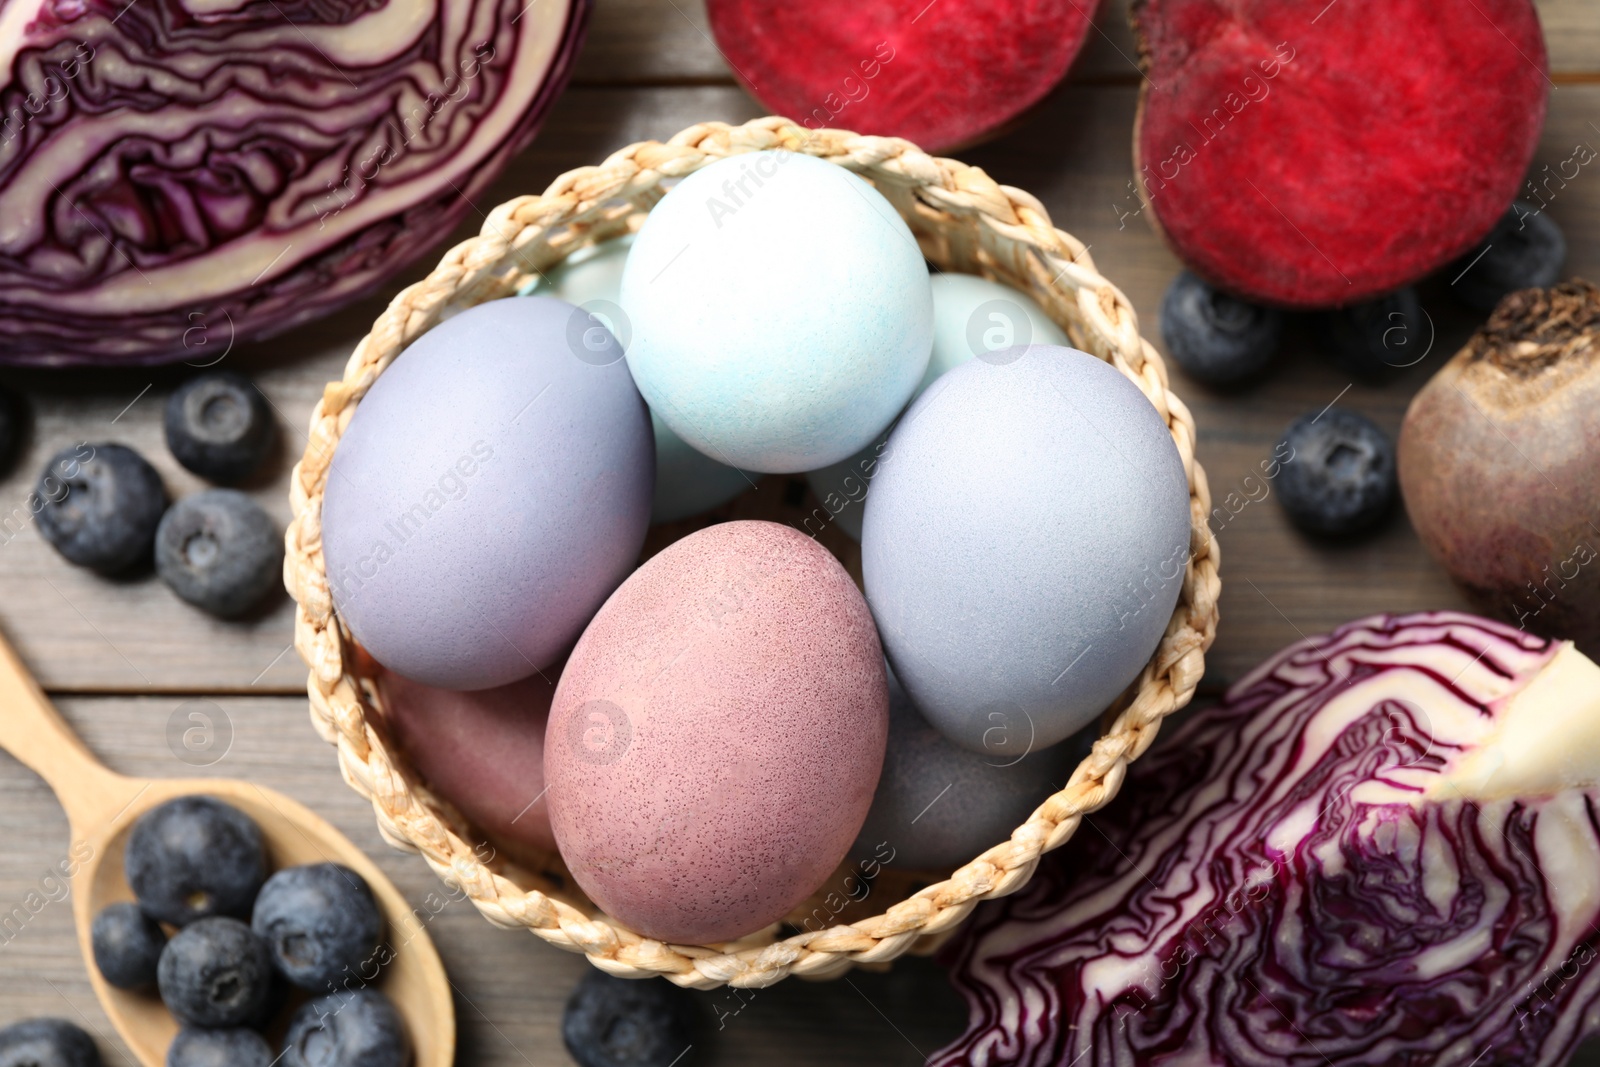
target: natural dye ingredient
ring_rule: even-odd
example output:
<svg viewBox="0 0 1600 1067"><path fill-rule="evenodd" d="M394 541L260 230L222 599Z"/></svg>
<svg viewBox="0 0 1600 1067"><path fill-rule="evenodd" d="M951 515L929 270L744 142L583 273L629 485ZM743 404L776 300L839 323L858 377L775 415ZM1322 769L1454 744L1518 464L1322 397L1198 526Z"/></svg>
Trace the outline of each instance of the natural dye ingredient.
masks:
<svg viewBox="0 0 1600 1067"><path fill-rule="evenodd" d="M934 317L934 337L928 365L912 399L948 370L981 355L1024 344L1067 345L1067 336L1032 298L1002 283L974 275L940 272L930 277ZM864 499L889 436L886 430L859 452L838 463L806 474L827 518L859 542L861 535ZM806 532L815 532L808 523Z"/></svg>
<svg viewBox="0 0 1600 1067"><path fill-rule="evenodd" d="M693 1042L695 1033L695 1007L690 993L665 981L643 981L623 979L592 969L585 974L567 1002L562 1021L562 1035L566 1050L581 1067L691 1067L687 1053Z"/></svg>
<svg viewBox="0 0 1600 1067"><path fill-rule="evenodd" d="M1399 476L1407 511L1423 543L1483 609L1539 634L1575 640L1586 653L1600 656L1600 506L1595 473L1600 461L1600 288L1574 280L1551 289L1519 291L1507 297L1486 324L1415 396L1405 418L1399 438Z"/></svg>
<svg viewBox="0 0 1600 1067"><path fill-rule="evenodd" d="M272 968L267 947L245 923L224 916L198 920L180 930L163 950L158 969L158 983L162 1001L173 1015L184 1024L207 1028L228 1028L248 1026L259 1018L267 1001L272 980Z"/></svg>
<svg viewBox="0 0 1600 1067"><path fill-rule="evenodd" d="M140 816L129 837L124 858L125 875L143 911L159 921L180 927L211 915L248 918L257 893L266 877L266 861L261 829L243 812L207 796L184 796L165 803Z"/></svg>
<svg viewBox="0 0 1600 1067"><path fill-rule="evenodd" d="M37 1018L15 1023L0 1030L0 1067L102 1067L103 1061L91 1037L79 1027L64 1020L53 1018Z"/></svg>
<svg viewBox="0 0 1600 1067"><path fill-rule="evenodd" d="M712 459L748 471L794 474L839 462L864 447L897 415L925 373L932 342L932 302L927 266L908 226L881 192L843 167L796 152L776 150L730 156L688 175L649 213L626 260L621 302L632 322L627 363L647 402L675 433Z"/></svg>
<svg viewBox="0 0 1600 1067"><path fill-rule="evenodd" d="M1304 414L1290 426L1274 450L1283 459L1277 497L1288 518L1302 531L1327 538L1354 536L1375 528L1390 511L1397 495L1395 451L1386 434L1363 414L1331 406L1321 412Z"/></svg>
<svg viewBox="0 0 1600 1067"><path fill-rule="evenodd" d="M277 437L271 409L263 393L248 377L231 371L211 371L187 380L169 396L164 412L164 433L170 451L183 467L209 480L224 484L234 484L257 472Z"/></svg>
<svg viewBox="0 0 1600 1067"><path fill-rule="evenodd" d="M528 142L568 77L591 9L588 0L553 0L529 8L465 0L416 5L384 0L355 4L279 3L167 4L26 0L9 10L3 39L8 62L0 93L6 146L0 185L0 360L41 364L175 360L212 366L240 344L324 315L373 289L435 245L468 215L507 160Z"/></svg>
<svg viewBox="0 0 1600 1067"><path fill-rule="evenodd" d="M266 880L255 903L250 927L266 946L275 969L296 986L319 994L368 977L366 973L377 960L377 951L385 925L369 886L359 874L339 864L321 863L280 869Z"/></svg>
<svg viewBox="0 0 1600 1067"><path fill-rule="evenodd" d="M155 556L157 574L181 599L219 618L236 618L260 604L269 592L281 590L283 543L280 528L259 504L237 489L211 489L183 498L167 510L156 531Z"/></svg>
<svg viewBox="0 0 1600 1067"><path fill-rule="evenodd" d="M169 1046L165 1067L273 1067L277 1058L264 1038L253 1030L240 1028L217 1030L187 1028L180 1031Z"/></svg>
<svg viewBox="0 0 1600 1067"><path fill-rule="evenodd" d="M543 756L545 732L560 666L555 666L503 687L466 692L427 687L392 672L383 672L379 681L386 721L410 763L434 793L461 812L496 843L515 848L525 846L546 854L556 850L546 798Z"/></svg>
<svg viewBox="0 0 1600 1067"><path fill-rule="evenodd" d="M1259 375L1270 364L1279 347L1284 317L1281 311L1240 299L1212 287L1189 271L1181 271L1168 287L1161 306L1161 332L1169 354L1189 376L1206 385L1221 387L1235 386Z"/></svg>
<svg viewBox="0 0 1600 1067"><path fill-rule="evenodd" d="M949 954L953 978L972 1008L967 1033L929 1061L939 1067L1086 1063L1200 1067L1364 1067L1375 1064L1427 1064L1431 1067L1559 1067L1594 1025L1600 970L1592 966L1600 918L1600 836L1593 815L1600 788L1600 669L1574 649L1467 614L1367 618L1285 649L1238 682L1221 702L1196 713L1131 768L1115 802L1091 817L1019 894L982 906Z"/></svg>
<svg viewBox="0 0 1600 1067"><path fill-rule="evenodd" d="M725 502L752 486L754 479L697 451L671 430L654 410L651 417L655 449L655 479L651 523L671 522L694 516ZM544 274L543 283L535 292L550 294L575 306L576 332L586 337L597 327L609 331L626 350L633 334L631 320L620 305L622 273L633 238L627 235L578 252Z"/></svg>
<svg viewBox="0 0 1600 1067"><path fill-rule="evenodd" d="M168 939L159 924L148 916L134 903L122 902L109 905L94 918L91 927L91 950L97 969L109 984L120 989L135 990L154 988L157 980L157 966Z"/></svg>
<svg viewBox="0 0 1600 1067"><path fill-rule="evenodd" d="M1416 364L1427 355L1434 336L1432 324L1421 305L1415 289L1406 287L1384 297L1321 313L1315 319L1313 329L1320 345L1338 367L1361 381L1381 384L1393 378L1397 371Z"/></svg>
<svg viewBox="0 0 1600 1067"><path fill-rule="evenodd" d="M344 991L308 1001L297 1010L291 1020L279 1062L280 1067L323 1067L334 1064L344 1067L406 1067L411 1058L411 1044L399 1014L390 1000L378 990L361 989L353 991Z"/></svg>
<svg viewBox="0 0 1600 1067"><path fill-rule="evenodd" d="M951 150L1000 130L1046 96L1065 75L1091 31L1099 0L1017 0L928 10L924 0L831 0L805 4L775 4L754 0L708 0L707 13L720 50L745 87L771 112L788 116L811 130L832 126L865 134L904 137L930 152Z"/></svg>
<svg viewBox="0 0 1600 1067"><path fill-rule="evenodd" d="M64 449L53 456L39 477L29 503L44 539L70 562L104 574L116 574L148 560L157 527L166 508L167 495L159 475L139 453L122 445L81 443Z"/></svg>
<svg viewBox="0 0 1600 1067"><path fill-rule="evenodd" d="M1549 83L1544 40L1532 0L1479 0L1471 18L1441 18L1434 0L1346 0L1330 5L1254 0L1222 5L1208 0L1139 0L1132 9L1145 75L1135 139L1136 179L1151 221L1184 263L1207 281L1246 299L1293 307L1334 307L1368 300L1419 280L1481 241L1515 197L1542 131Z"/></svg>
<svg viewBox="0 0 1600 1067"><path fill-rule="evenodd" d="M646 562L609 599L583 634L562 672L544 741L550 817L562 856L577 883L600 908L642 935L671 943L708 944L745 936L777 920L820 886L846 855L865 818L883 761L887 726L887 697L882 652L867 605L843 566L811 537L776 523L739 521L717 524L680 539Z"/></svg>
<svg viewBox="0 0 1600 1067"><path fill-rule="evenodd" d="M1553 287L1560 279L1567 252L1566 242L1560 227L1537 206L1519 200L1499 221L1480 245L1466 253L1450 270L1452 291L1469 306L1490 313L1505 296L1516 290Z"/></svg>
<svg viewBox="0 0 1600 1067"><path fill-rule="evenodd" d="M385 667L430 686L477 690L504 685L553 665L636 562L648 527L654 466L648 414L615 338L602 328L572 336L575 308L550 297L493 300L455 315L419 337L375 383L354 413L330 463L322 515L323 550L332 602L354 637Z"/></svg>
<svg viewBox="0 0 1600 1067"><path fill-rule="evenodd" d="M1139 674L1166 630L1187 570L1191 532L1189 494L1183 464L1165 421L1139 388L1112 365L1072 348L1033 346L986 354L944 374L908 409L891 434L866 503L861 557L866 594L894 672L918 709L951 741L1001 762L1058 743L1094 718Z"/></svg>
<svg viewBox="0 0 1600 1067"><path fill-rule="evenodd" d="M852 851L860 860L892 854L895 869L946 873L1009 839L1012 832L1054 792L1064 786L1080 753L1065 744L1015 758L994 757L957 746L934 729L917 711L891 671L889 676L890 726L884 766L869 814Z"/></svg>

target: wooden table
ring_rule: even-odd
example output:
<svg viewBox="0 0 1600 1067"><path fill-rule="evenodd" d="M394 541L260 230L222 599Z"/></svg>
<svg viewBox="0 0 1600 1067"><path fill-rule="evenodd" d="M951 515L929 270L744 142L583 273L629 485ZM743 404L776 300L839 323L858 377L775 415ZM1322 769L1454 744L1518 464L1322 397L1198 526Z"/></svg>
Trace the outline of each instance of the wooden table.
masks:
<svg viewBox="0 0 1600 1067"><path fill-rule="evenodd" d="M218 762L204 773L251 777L318 808L379 860L416 904L426 904L439 885L421 861L383 846L366 805L342 783L333 754L310 729L287 597L250 622L223 625L185 607L152 577L110 583L65 565L30 527L0 539L0 624L97 753L118 770L152 777L195 773L168 747L168 724L199 709L218 722ZM1158 339L1155 309L1178 264L1140 219L1118 220L1131 175L1130 137L1139 80L1122 2L1109 2L1070 82L1005 137L962 154L996 178L1040 196L1059 225L1088 242L1097 265L1145 315L1144 333ZM599 0L577 76L535 143L475 206L480 212L632 141L666 137L699 120L743 121L762 109L736 86L711 42L701 0ZM1462 598L1424 553L1402 514L1370 541L1334 549L1297 537L1271 498L1246 504L1217 536L1223 550L1223 620L1206 685L1219 686L1291 640L1367 613L1465 606ZM714 1064L918 1063L960 1030L965 1011L932 963L908 959L886 974L859 972L833 983L787 982L758 994L719 1032L711 1025L695 1054ZM1379 389L1353 382L1314 352L1309 330L1293 330L1275 375L1244 396L1220 396L1173 375L1199 421L1199 453L1218 503L1237 490L1292 418L1335 401L1363 411L1394 432L1412 393L1457 348L1476 323L1453 308L1442 280L1423 287L1436 330L1428 355L1400 381ZM450 903L430 926L460 992L461 1065L567 1064L559 1034L562 1003L587 964L525 935L493 929L467 904ZM37 472L55 450L83 440L127 442L154 462L176 496L202 487L167 454L160 433L161 403L185 370L5 374L34 400L35 420L26 451L0 483L0 513L23 507ZM235 346L226 364L255 374L282 419L283 451L253 492L282 522L288 519L287 477L315 399L383 305L377 298L269 343ZM65 905L51 902L17 930L0 927L0 1023L42 1013L67 1016L99 1033L110 1064L131 1063L88 990ZM1600 147L1600 1L1546 0L1539 4L1553 61L1550 113L1534 169L1567 159L1578 142ZM49 897L48 869L67 854L66 821L43 785L8 757L0 756L0 915L37 890ZM1569 238L1568 274L1600 278L1600 173L1584 170L1547 207ZM414 265L392 289L426 273ZM477 228L476 214L451 243Z"/></svg>

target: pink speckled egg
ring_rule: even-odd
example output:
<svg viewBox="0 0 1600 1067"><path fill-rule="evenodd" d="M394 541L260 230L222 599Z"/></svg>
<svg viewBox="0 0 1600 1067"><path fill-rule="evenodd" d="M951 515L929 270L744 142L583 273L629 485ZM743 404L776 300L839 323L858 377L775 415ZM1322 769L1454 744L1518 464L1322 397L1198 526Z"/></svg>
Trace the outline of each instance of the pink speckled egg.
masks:
<svg viewBox="0 0 1600 1067"><path fill-rule="evenodd" d="M868 812L883 762L887 732L887 686L878 637L865 600L840 564L813 540L787 526L742 520L708 527L675 543L645 563L613 593L582 635L559 682L546 733L545 764L551 820L560 850L579 886L605 911L642 935L673 943L709 944L741 937L778 920L819 887L845 857Z"/></svg>
<svg viewBox="0 0 1600 1067"><path fill-rule="evenodd" d="M431 687L385 670L378 682L390 728L414 767L437 795L451 803L493 840L515 851L527 846L545 853L556 849L547 807L543 756L545 731L559 667L506 685L478 691L453 691Z"/></svg>

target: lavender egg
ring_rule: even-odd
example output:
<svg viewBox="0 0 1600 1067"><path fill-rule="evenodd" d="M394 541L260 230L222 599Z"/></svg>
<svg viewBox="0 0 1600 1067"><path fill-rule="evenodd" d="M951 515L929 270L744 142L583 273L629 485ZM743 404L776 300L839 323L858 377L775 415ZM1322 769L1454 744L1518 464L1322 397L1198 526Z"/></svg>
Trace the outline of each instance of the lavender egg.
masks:
<svg viewBox="0 0 1600 1067"><path fill-rule="evenodd" d="M603 331L573 329L586 316L564 301L533 297L491 301L447 319L414 342L374 384L355 412L330 463L322 515L323 548L332 602L355 639L389 670L434 687L468 690L504 685L554 664L637 561L649 522L654 460L649 414L629 375L620 346Z"/></svg>
<svg viewBox="0 0 1600 1067"><path fill-rule="evenodd" d="M1190 539L1189 491L1183 464L1163 418L1136 385L1114 367L1081 351L1052 345L989 352L944 374L909 408L890 437L866 500L861 553L865 587L890 663L914 703L947 738L973 751L1011 757L1054 744L1090 722L1138 675L1168 626L1185 575Z"/></svg>
<svg viewBox="0 0 1600 1067"><path fill-rule="evenodd" d="M842 565L815 541L789 527L768 522L738 521L711 526L670 545L638 569L606 603L582 636L562 673L546 730L545 765L551 821L562 856L578 885L599 906L640 934L672 943L711 944L747 935L781 918L820 886L846 856L866 816L882 764L887 730L887 694L881 648L866 604Z"/></svg>

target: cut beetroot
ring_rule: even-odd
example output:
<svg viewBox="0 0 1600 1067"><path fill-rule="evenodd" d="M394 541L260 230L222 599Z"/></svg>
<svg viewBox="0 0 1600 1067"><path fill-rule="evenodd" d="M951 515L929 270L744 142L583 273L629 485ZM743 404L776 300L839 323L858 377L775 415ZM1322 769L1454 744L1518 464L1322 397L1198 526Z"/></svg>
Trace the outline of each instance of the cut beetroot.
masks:
<svg viewBox="0 0 1600 1067"><path fill-rule="evenodd" d="M1062 79L1089 33L1099 0L810 0L805 3L776 3L771 0L708 0L708 14L718 45L746 88L767 108L813 128L832 127L905 138L930 151L944 151L991 134L1039 101Z"/></svg>
<svg viewBox="0 0 1600 1067"><path fill-rule="evenodd" d="M1135 168L1153 223L1189 267L1219 287L1258 301L1296 307L1342 306L1384 294L1436 270L1483 238L1512 202L1538 141L1546 111L1547 57L1538 19L1530 0L1476 0L1460 7L1431 0L1240 0L1134 0L1133 16L1146 74L1135 138Z"/></svg>

